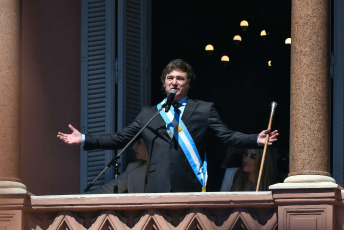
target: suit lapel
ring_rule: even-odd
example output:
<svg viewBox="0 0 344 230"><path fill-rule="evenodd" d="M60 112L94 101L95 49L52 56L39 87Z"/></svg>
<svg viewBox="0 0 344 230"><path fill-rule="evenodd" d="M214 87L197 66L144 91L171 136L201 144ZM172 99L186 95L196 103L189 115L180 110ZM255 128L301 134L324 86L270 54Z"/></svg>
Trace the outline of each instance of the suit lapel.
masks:
<svg viewBox="0 0 344 230"><path fill-rule="evenodd" d="M195 101L191 99L188 99L188 100L185 107L182 117L182 119L184 123L185 124L186 124L193 113L198 106L198 102Z"/></svg>

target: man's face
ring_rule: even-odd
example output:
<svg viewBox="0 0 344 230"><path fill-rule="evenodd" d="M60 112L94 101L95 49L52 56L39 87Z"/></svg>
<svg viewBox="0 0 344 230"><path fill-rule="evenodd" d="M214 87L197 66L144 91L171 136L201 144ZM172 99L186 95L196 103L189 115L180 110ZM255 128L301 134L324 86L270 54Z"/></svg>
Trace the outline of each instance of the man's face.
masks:
<svg viewBox="0 0 344 230"><path fill-rule="evenodd" d="M178 101L187 95L190 87L188 83L187 77L187 73L180 70L172 70L171 72L167 74L164 83L164 87L167 95L168 95L171 89L175 89L176 91L175 101Z"/></svg>

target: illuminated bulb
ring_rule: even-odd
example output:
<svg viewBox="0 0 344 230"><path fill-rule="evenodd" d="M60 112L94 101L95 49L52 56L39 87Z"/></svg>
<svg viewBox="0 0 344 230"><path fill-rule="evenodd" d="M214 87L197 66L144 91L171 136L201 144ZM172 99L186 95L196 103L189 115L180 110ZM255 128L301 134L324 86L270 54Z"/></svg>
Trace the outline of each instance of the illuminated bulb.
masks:
<svg viewBox="0 0 344 230"><path fill-rule="evenodd" d="M240 26L243 27L244 26L248 27L249 24L248 23L246 20L243 20L240 22Z"/></svg>
<svg viewBox="0 0 344 230"><path fill-rule="evenodd" d="M210 44L208 44L205 48L206 51L214 51L214 47Z"/></svg>
<svg viewBox="0 0 344 230"><path fill-rule="evenodd" d="M248 27L249 24L248 23L246 20L244 20L240 22L240 25L242 29L242 31L246 31Z"/></svg>
<svg viewBox="0 0 344 230"><path fill-rule="evenodd" d="M272 66L271 61L270 59L268 62L268 66L271 67Z"/></svg>
<svg viewBox="0 0 344 230"><path fill-rule="evenodd" d="M221 61L224 62L229 62L229 57L225 55L221 57Z"/></svg>
<svg viewBox="0 0 344 230"><path fill-rule="evenodd" d="M287 38L285 41L285 44L290 45L291 43L291 38Z"/></svg>
<svg viewBox="0 0 344 230"><path fill-rule="evenodd" d="M266 36L267 36L267 34L265 30L262 30L260 34L260 36L263 36L261 37Z"/></svg>
<svg viewBox="0 0 344 230"><path fill-rule="evenodd" d="M233 39L234 41L238 41L241 42L242 40L241 36L237 35L235 35Z"/></svg>

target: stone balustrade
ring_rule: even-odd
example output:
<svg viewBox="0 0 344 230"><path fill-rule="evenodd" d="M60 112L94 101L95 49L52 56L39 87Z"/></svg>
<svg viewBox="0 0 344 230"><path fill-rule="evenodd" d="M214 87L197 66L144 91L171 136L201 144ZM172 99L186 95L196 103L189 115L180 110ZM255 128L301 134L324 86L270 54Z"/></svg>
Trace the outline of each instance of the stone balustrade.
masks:
<svg viewBox="0 0 344 230"><path fill-rule="evenodd" d="M338 185L324 182L322 186L319 184L297 188L286 188L285 184L281 186L276 185L272 186L272 191L266 192L228 192L194 193L148 194L111 194L89 195L31 196L27 194L0 194L0 229L13 230L24 229L32 230L45 229L54 230L115 229L208 229L283 229L343 229L344 221L342 217L344 213L344 204L343 197L344 193Z"/></svg>

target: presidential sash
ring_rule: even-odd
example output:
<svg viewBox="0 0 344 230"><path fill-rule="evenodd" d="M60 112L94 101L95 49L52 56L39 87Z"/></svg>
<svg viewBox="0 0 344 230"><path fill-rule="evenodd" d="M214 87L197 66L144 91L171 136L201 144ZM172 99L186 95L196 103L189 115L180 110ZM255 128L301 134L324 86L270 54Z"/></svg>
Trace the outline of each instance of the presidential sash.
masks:
<svg viewBox="0 0 344 230"><path fill-rule="evenodd" d="M207 159L205 154L203 165L195 144L192 138L185 125L181 119L178 112L176 113L172 105L167 113L166 113L164 109L160 110L160 114L166 123L167 125L167 129L171 131L181 147L185 155L197 178L202 186L202 192L206 192L206 186L208 177L207 170ZM166 102L166 98L162 102L157 105L157 108L160 109L162 104Z"/></svg>

